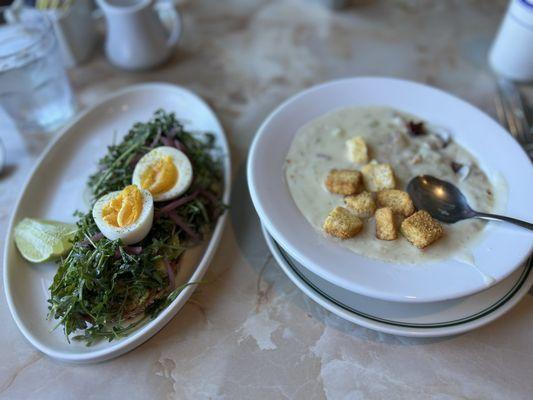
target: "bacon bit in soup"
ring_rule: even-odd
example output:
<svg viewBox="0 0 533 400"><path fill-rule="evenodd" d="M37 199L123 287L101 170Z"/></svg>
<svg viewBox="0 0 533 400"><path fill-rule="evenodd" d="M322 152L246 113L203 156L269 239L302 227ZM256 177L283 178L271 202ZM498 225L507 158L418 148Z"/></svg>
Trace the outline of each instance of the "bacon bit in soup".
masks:
<svg viewBox="0 0 533 400"><path fill-rule="evenodd" d="M460 181L463 181L469 176L471 169L470 165L466 165L452 161L450 165L455 174L459 176Z"/></svg>
<svg viewBox="0 0 533 400"><path fill-rule="evenodd" d="M456 175L463 166L463 164L452 161L450 165L450 166L453 171Z"/></svg>
<svg viewBox="0 0 533 400"><path fill-rule="evenodd" d="M427 132L425 126L426 125L422 122L417 123L413 121L408 121L407 123L408 133L412 136L421 136L426 134Z"/></svg>

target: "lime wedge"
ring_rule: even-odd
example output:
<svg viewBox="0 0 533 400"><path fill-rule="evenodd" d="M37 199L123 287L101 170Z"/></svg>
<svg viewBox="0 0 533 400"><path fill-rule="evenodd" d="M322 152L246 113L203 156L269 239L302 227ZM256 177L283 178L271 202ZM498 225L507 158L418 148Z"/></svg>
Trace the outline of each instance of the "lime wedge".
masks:
<svg viewBox="0 0 533 400"><path fill-rule="evenodd" d="M66 254L72 247L71 239L73 239L77 229L76 225L54 221L50 221L37 219L25 218L16 225L14 233L15 241L17 247L23 257L29 261L36 263L48 261Z"/></svg>

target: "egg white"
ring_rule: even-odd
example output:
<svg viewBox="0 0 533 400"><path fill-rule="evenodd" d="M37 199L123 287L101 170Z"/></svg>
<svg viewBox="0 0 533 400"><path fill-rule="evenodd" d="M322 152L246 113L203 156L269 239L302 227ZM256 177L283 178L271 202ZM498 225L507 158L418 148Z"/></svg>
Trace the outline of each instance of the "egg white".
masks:
<svg viewBox="0 0 533 400"><path fill-rule="evenodd" d="M178 177L174 186L167 191L153 196L154 201L165 201L177 198L188 190L193 180L193 169L189 159L183 152L175 148L167 146L160 146L152 150L141 158L136 165L133 174L132 183L140 188L141 187L141 177L146 168L148 167L158 159L165 156L170 156L178 172Z"/></svg>
<svg viewBox="0 0 533 400"><path fill-rule="evenodd" d="M153 199L151 193L146 190L141 190L141 193L143 201L141 213L136 221L131 225L124 227L117 227L110 225L103 220L102 213L103 207L110 201L121 193L121 191L117 191L109 193L101 197L94 205L92 213L95 223L105 237L111 240L121 239L122 243L126 245L137 243L146 237L152 227L154 210Z"/></svg>

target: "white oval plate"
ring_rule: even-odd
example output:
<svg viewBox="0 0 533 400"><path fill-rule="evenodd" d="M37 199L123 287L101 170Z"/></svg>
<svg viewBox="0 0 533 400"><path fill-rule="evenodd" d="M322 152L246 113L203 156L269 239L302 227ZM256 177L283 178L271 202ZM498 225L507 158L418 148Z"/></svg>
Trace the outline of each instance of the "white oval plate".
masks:
<svg viewBox="0 0 533 400"><path fill-rule="evenodd" d="M515 270L510 276L488 289L471 296L459 299L428 303L419 303L391 302L367 297L353 293L325 281L302 266L276 243L263 226L263 234L274 257L282 269L295 285L314 301L331 312L346 320L373 330L402 336L421 337L438 337L459 334L478 328L495 320L507 312L525 296L533 284L533 262L531 258L527 264Z"/></svg>
<svg viewBox="0 0 533 400"><path fill-rule="evenodd" d="M213 132L222 153L225 183L223 201L228 204L230 196L230 165L229 148L223 129L214 113L205 102L192 92L172 84L154 83L131 86L116 92L81 114L60 133L44 152L27 181L10 220L4 258L4 281L6 298L14 320L23 334L37 349L54 358L72 362L97 362L118 356L138 346L160 330L180 309L195 290L196 285L189 286L182 291L173 302L154 319L141 326L127 337L111 342L103 342L90 347L80 342L67 342L61 328L51 331L57 321L47 321L47 307L48 291L57 267L53 264L32 265L24 260L15 248L12 233L14 225L23 217L34 217L66 221L74 221L72 214L76 209L86 210L88 206L83 200L88 176L96 170L97 162L107 152L107 146L120 139L136 122L149 120L158 108L173 111L189 130ZM219 243L226 218L224 214L217 223L211 238L190 277L189 282L199 282L205 273Z"/></svg>
<svg viewBox="0 0 533 400"><path fill-rule="evenodd" d="M488 116L468 103L437 89L413 82L387 78L354 78L327 83L311 88L291 98L277 108L260 127L251 147L248 162L248 181L252 199L258 215L274 238L296 259L314 273L333 284L363 295L391 301L416 302L434 302L468 295L489 287L486 276L494 277L493 284L502 280L523 263L533 247L533 235L529 231L500 223L489 222L480 240L470 249L480 270L452 259L424 265L392 264L364 257L344 248L315 230L299 211L291 196L285 179L284 168L286 155L295 134L302 125L332 110L348 106L385 105L418 116L436 125L448 128L457 142L469 150L479 161L483 169L491 176L503 177L508 184L508 203L504 213L529 221L533 220L531 201L533 197L533 170L530 160L518 144L504 129Z"/></svg>

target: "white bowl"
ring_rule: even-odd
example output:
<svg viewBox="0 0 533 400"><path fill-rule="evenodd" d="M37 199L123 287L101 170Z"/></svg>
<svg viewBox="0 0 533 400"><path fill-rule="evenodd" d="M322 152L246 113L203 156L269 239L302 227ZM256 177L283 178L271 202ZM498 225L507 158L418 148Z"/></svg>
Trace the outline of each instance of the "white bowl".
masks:
<svg viewBox="0 0 533 400"><path fill-rule="evenodd" d="M445 300L472 294L502 280L522 264L532 249L533 235L529 231L501 223L489 223L478 242L470 248L479 269L451 259L423 265L392 264L364 257L347 250L313 229L298 209L289 192L283 171L285 158L295 133L306 123L332 110L348 106L384 105L416 115L438 126L446 127L453 134L453 139L472 153L490 177L499 176L506 181L508 188L508 203L503 212L511 216L533 221L531 202L533 195L533 170L530 160L519 145L504 129L488 116L473 106L443 91L413 82L387 78L354 78L327 83L311 88L291 98L277 108L260 127L252 144L248 161L248 181L253 202L259 216L274 239L298 261L312 272L335 285L366 296L392 301L415 302L429 302ZM492 277L494 281L487 281L486 276Z"/></svg>
<svg viewBox="0 0 533 400"><path fill-rule="evenodd" d="M141 326L127 337L110 342L102 342L90 347L81 342L68 343L61 329L51 330L58 321L47 319L48 288L58 267L53 263L33 265L25 261L16 250L13 239L13 227L22 217L34 217L72 222L74 210L87 210L88 206L84 201L87 177L96 170L98 160L105 155L107 146L126 134L134 123L148 120L158 108L175 112L178 118L184 120L187 129L212 132L222 152L225 184L223 200L227 205L230 194L230 161L228 144L222 128L216 116L203 100L186 89L171 84L142 84L123 89L106 98L80 115L62 131L41 157L25 185L11 218L6 239L6 249L4 257L4 278L5 292L10 311L21 332L37 349L54 358L72 362L94 362L116 357L138 346L160 330L179 310L195 290L196 285L187 286L169 306L154 319ZM186 263L190 273L184 278L190 282L199 282L207 269L220 240L226 217L224 214L219 220L205 250Z"/></svg>

